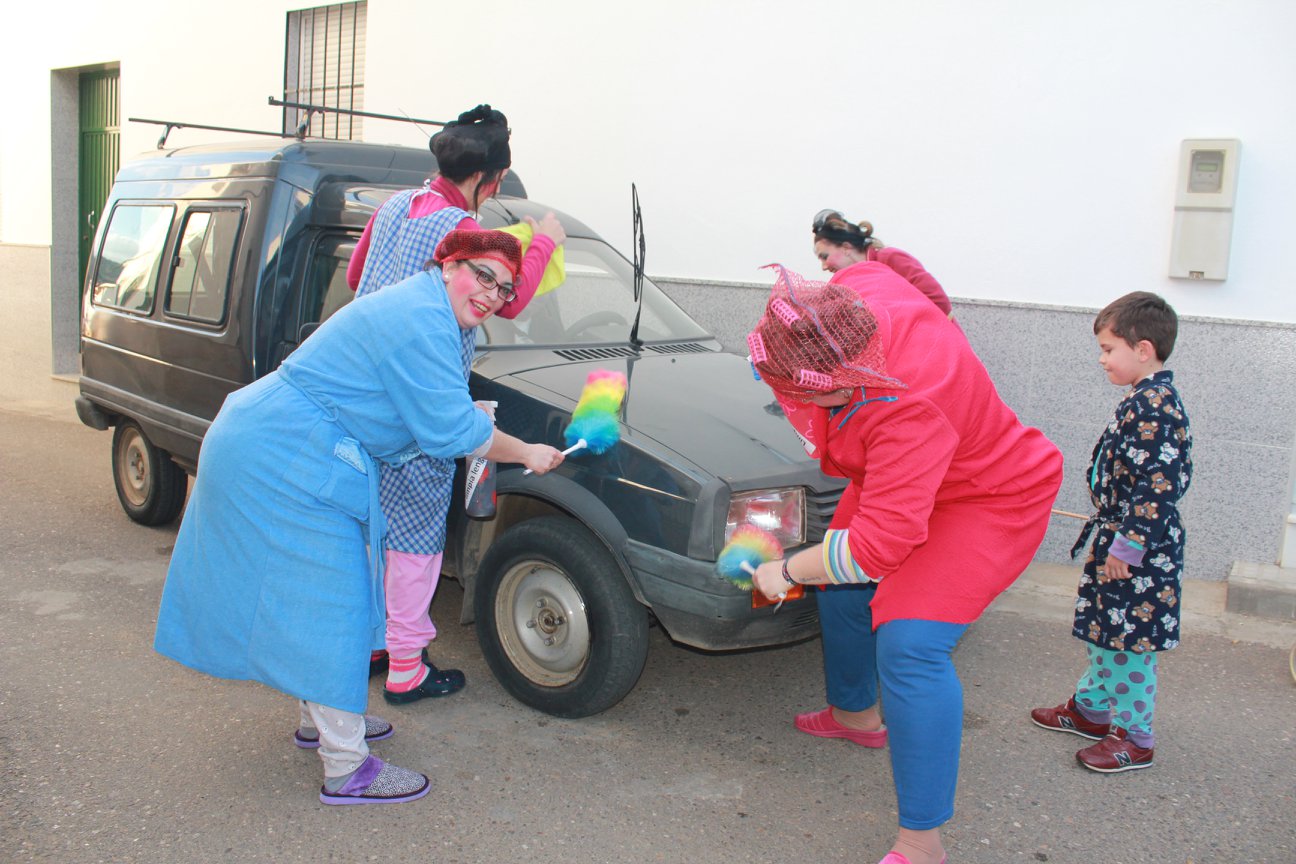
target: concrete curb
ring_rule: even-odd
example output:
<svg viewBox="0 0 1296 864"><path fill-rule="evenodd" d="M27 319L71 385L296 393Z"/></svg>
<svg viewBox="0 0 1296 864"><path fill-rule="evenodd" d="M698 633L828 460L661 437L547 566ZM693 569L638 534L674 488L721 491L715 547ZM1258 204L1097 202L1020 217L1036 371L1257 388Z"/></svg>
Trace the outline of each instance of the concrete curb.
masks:
<svg viewBox="0 0 1296 864"><path fill-rule="evenodd" d="M1236 562L1231 570L1228 582L1227 610L1232 612L1290 622L1296 622L1296 571L1276 566L1247 562Z"/></svg>
<svg viewBox="0 0 1296 864"><path fill-rule="evenodd" d="M1289 650L1296 642L1296 621L1262 617L1231 608L1230 597L1239 593L1226 582L1210 582L1186 580L1183 586L1183 604L1182 625L1185 640L1200 635L1220 636L1234 641L1255 643ZM1035 562L1025 572L990 608L994 610L1010 612L1039 620L1049 620L1068 630L1072 619L1075 591L1082 567Z"/></svg>

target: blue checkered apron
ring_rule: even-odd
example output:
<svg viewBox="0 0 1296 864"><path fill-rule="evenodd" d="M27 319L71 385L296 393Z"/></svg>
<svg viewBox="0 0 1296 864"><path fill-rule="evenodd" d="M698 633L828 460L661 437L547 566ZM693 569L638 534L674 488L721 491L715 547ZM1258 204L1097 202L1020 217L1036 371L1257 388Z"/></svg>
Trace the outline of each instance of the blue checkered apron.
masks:
<svg viewBox="0 0 1296 864"><path fill-rule="evenodd" d="M386 549L400 552L430 555L444 551L446 536L446 520L452 494L455 460L420 456L397 466L383 464L380 473L380 505L387 520ZM421 218L408 218L410 204L415 196L426 191L425 187L397 192L378 211L370 235L370 244L356 297L360 298L425 270L441 240L470 213L450 205ZM466 383L471 367L476 337L476 327L462 331L460 354Z"/></svg>

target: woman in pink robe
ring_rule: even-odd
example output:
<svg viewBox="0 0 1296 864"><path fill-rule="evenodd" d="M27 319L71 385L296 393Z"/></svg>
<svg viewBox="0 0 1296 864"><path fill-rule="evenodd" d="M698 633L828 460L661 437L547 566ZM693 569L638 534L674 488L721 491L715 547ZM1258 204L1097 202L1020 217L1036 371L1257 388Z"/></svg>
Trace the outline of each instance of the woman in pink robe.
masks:
<svg viewBox="0 0 1296 864"><path fill-rule="evenodd" d="M844 739L868 748L889 745L899 808L899 834L882 864L939 864L946 859L938 827L952 817L962 730L962 691L950 655L967 626L1028 566L1042 540L1061 479L1061 452L1038 430L1023 425L1003 401L960 329L930 300L887 266L862 260L838 270L826 286L782 270L765 315L749 340L756 370L785 404L798 406L798 429L820 460L825 473L850 480L821 546L757 568L755 587L773 598L795 584L826 585L819 595L828 707L796 717L797 729L818 737ZM885 727L878 705L879 691L887 713Z"/></svg>

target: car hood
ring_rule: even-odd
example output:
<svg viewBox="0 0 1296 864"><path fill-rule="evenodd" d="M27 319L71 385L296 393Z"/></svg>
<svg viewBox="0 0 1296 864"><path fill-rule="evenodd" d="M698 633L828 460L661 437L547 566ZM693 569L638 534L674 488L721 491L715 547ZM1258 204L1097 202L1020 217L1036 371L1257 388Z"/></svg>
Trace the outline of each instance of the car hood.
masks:
<svg viewBox="0 0 1296 864"><path fill-rule="evenodd" d="M548 392L554 405L570 412L575 407L590 371L601 369L624 373L628 383L622 419L622 441L651 450L650 442L671 451L692 464L695 472L731 482L783 475L793 466L813 465L767 386L756 380L746 358L721 352L658 354L649 345L640 356L604 358L583 362L554 358L560 365L527 368L493 378L499 383Z"/></svg>

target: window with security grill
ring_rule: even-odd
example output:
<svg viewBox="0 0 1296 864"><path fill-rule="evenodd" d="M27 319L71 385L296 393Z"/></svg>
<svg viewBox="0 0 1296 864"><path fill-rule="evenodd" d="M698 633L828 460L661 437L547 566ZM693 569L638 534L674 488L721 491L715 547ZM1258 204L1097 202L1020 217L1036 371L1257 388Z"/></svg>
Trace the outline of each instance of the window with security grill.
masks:
<svg viewBox="0 0 1296 864"><path fill-rule="evenodd" d="M364 61L367 2L345 3L288 12L285 65L284 102L362 111L364 105ZM332 112L312 112L307 135L314 137L356 140L362 139L362 117ZM284 108L284 132L291 135L297 131L307 112L300 109Z"/></svg>

